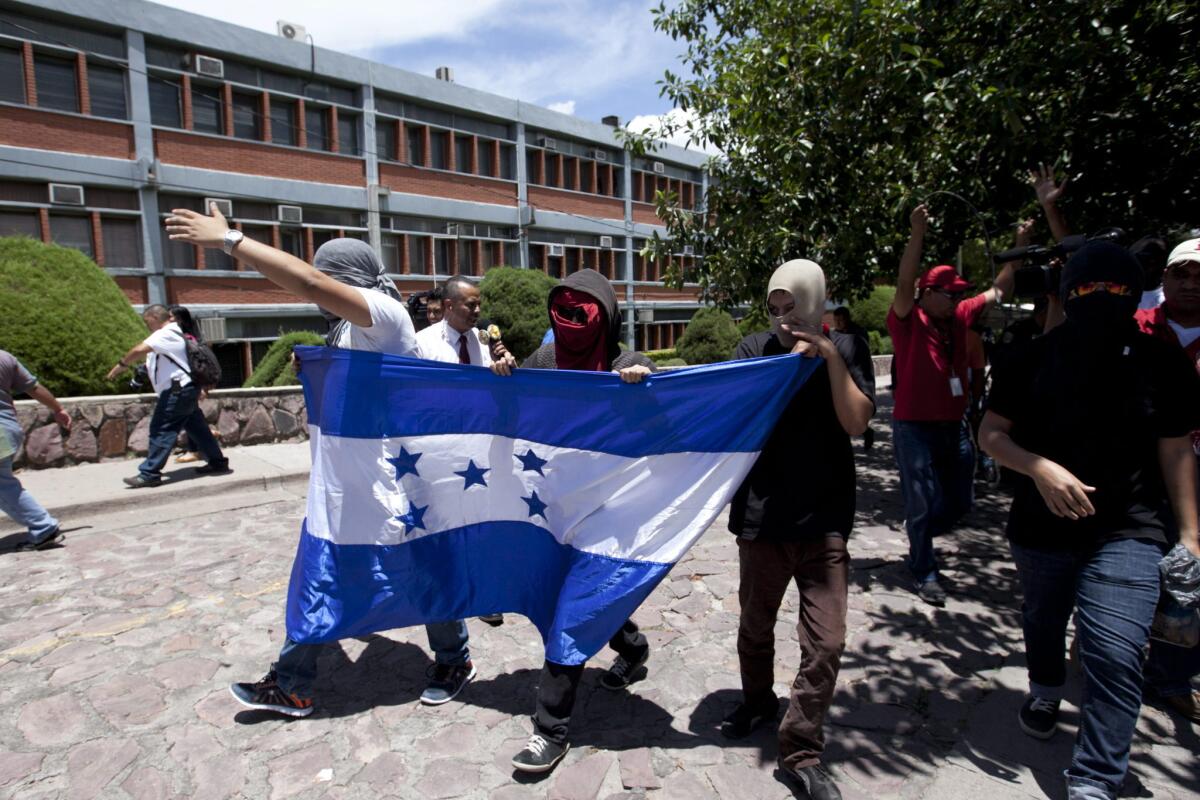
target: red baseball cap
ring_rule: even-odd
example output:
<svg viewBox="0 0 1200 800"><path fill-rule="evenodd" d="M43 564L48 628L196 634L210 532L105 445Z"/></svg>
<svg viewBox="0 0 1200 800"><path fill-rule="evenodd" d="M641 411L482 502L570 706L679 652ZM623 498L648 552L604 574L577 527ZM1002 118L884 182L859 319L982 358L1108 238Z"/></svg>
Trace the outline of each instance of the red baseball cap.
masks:
<svg viewBox="0 0 1200 800"><path fill-rule="evenodd" d="M948 265L939 265L927 271L920 279L918 285L920 289L936 288L951 292L962 292L971 288L972 284L961 277L954 266Z"/></svg>

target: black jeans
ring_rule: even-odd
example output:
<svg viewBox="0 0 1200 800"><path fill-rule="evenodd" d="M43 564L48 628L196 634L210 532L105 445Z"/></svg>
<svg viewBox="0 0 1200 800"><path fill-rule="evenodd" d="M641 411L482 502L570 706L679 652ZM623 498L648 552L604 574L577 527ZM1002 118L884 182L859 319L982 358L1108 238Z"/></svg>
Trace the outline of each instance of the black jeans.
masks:
<svg viewBox="0 0 1200 800"><path fill-rule="evenodd" d="M545 660L539 681L536 711L532 718L535 731L547 739L560 745L565 743L578 687L584 668L584 664L566 666ZM629 661L639 660L649 648L648 641L631 620L627 620L609 642L609 646Z"/></svg>

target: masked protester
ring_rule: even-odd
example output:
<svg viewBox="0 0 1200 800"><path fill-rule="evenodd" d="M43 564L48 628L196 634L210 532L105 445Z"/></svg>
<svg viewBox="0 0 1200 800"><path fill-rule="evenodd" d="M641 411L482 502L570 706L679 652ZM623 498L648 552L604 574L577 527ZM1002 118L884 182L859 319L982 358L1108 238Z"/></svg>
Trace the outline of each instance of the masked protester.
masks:
<svg viewBox="0 0 1200 800"><path fill-rule="evenodd" d="M1142 699L1142 658L1160 592L1159 562L1175 534L1192 554L1200 554L1197 541L1196 468L1189 433L1200 425L1200 376L1175 347L1138 331L1133 319L1142 291L1142 269L1128 251L1108 242L1086 244L1065 264L1060 293L1067 319L1060 326L1024 346L995 371L989 407L981 429L981 444L999 463L1019 474L1007 530L1024 596L1022 612L1030 692L1017 717L1022 731L1043 740L1055 734L1065 678L1065 631L1073 610L1077 616L1076 636L1085 681L1078 738L1066 777L1070 800L1116 797L1126 774L1131 740Z"/></svg>
<svg viewBox="0 0 1200 800"><path fill-rule="evenodd" d="M779 767L789 783L803 788L813 800L840 800L841 794L820 760L824 747L823 722L833 696L845 639L849 561L847 543L855 513L856 480L850 436L862 433L874 411L874 375L869 349L862 336L825 334L820 323L826 295L823 270L812 261L794 259L777 268L769 281L766 301L772 329L743 338L734 355L738 359L798 353L825 360L792 399L732 501L728 528L738 537L740 621L737 644L744 700L721 725L722 734L731 739L743 739L761 724L777 719L779 703L773 692L775 625L780 604L790 583L795 582L801 595L798 626L801 659L786 713L779 730Z"/></svg>
<svg viewBox="0 0 1200 800"><path fill-rule="evenodd" d="M622 319L614 290L608 280L595 270L585 269L570 275L549 293L548 304L554 341L540 347L522 363L523 368L618 372L625 383L636 383L655 370L654 362L640 353L620 350L619 343ZM513 767L522 772L543 773L552 770L569 750L567 738L571 715L584 665L564 665L546 660L539 680L536 712L533 716L534 732L526 746L512 760ZM618 655L600 680L601 687L616 691L629 685L649 657L649 643L630 619L608 642Z"/></svg>

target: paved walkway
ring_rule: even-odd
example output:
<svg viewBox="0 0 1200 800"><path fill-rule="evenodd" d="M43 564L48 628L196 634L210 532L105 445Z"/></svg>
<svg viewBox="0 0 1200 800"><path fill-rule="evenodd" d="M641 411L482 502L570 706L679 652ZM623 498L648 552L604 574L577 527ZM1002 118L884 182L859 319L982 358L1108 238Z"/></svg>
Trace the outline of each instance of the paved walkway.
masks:
<svg viewBox="0 0 1200 800"><path fill-rule="evenodd" d="M130 463L22 475L50 505L89 505L106 513L69 513L67 547L31 554L11 552L20 535L0 526L0 797L39 798L498 798L783 800L791 795L774 779L775 743L768 731L736 744L722 741L716 724L737 700L736 549L721 518L635 615L655 645L647 676L625 693L606 692L595 684L610 655L602 653L587 670L573 725L571 753L552 777L531 781L514 774L507 762L527 738L541 648L535 629L512 615L500 629L469 623L480 676L455 702L435 709L417 703L430 662L422 630L393 631L328 647L321 661L320 711L308 720L287 721L240 709L224 688L230 681L260 678L283 639L283 602L304 490L284 475L308 455L306 444L232 450L236 476L248 476L253 458L278 469L255 485L218 477L133 493L118 485ZM886 427L877 421L880 443L860 460L862 496L854 540L849 641L828 731L828 755L848 800L1062 798L1060 771L1069 760L1078 691L1070 693L1062 732L1045 744L1023 736L1014 723L1024 689L1017 591L1001 535L1005 500L986 496L962 531L941 541L952 598L942 611L913 601L899 563L906 546ZM1198 798L1196 728L1149 706L1139 725L1127 797ZM797 658L794 589L780 617L776 692L784 694ZM197 496L191 489L227 482L221 493Z"/></svg>

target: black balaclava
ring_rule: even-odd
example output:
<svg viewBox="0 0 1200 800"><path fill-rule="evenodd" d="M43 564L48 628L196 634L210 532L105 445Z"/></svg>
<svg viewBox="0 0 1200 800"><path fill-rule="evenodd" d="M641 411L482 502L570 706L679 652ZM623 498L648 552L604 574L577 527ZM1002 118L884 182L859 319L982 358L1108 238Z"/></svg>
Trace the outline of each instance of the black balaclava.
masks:
<svg viewBox="0 0 1200 800"><path fill-rule="evenodd" d="M1098 343L1124 341L1137 329L1133 318L1142 294L1143 272L1139 261L1125 248L1110 242L1096 241L1087 243L1069 259L1063 270L1060 292L1068 323L1078 331Z"/></svg>

